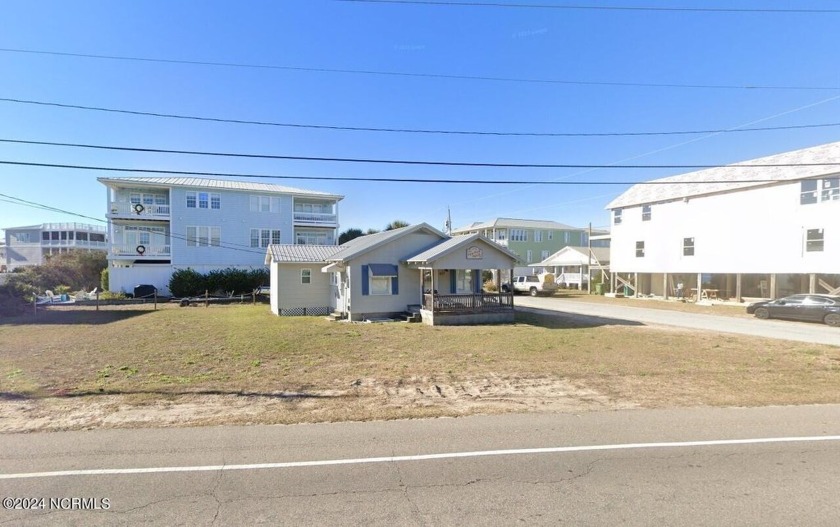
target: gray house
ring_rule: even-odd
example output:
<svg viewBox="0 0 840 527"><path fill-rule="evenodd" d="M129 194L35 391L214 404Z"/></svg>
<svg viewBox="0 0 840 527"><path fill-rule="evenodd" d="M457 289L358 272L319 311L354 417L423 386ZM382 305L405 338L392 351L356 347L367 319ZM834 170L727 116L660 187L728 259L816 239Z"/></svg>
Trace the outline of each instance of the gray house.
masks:
<svg viewBox="0 0 840 527"><path fill-rule="evenodd" d="M310 247L305 254L292 252L289 247L270 246L265 261L270 265L272 309L278 315L288 315L309 314L318 314L328 310L347 319L357 321L387 318L406 312L419 313L425 323L438 325L507 322L513 321L513 295L506 293L485 293L482 289L482 270L511 270L517 260L514 254L479 234L451 237L426 224L421 224L356 238L342 246Z"/></svg>

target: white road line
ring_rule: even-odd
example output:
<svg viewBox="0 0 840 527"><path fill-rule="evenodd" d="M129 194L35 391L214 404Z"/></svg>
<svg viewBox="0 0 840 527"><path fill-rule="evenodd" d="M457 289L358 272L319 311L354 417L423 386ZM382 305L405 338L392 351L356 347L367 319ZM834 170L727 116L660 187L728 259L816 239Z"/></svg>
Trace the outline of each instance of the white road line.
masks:
<svg viewBox="0 0 840 527"><path fill-rule="evenodd" d="M790 437L717 440L674 442L617 444L496 450L398 456L286 462L231 465L220 465L140 468L75 470L44 472L0 474L0 480L73 476L116 475L185 472L274 469L379 463L405 462L476 457L525 455L642 449L701 447L787 443L840 441L840 435L830 436Z"/></svg>

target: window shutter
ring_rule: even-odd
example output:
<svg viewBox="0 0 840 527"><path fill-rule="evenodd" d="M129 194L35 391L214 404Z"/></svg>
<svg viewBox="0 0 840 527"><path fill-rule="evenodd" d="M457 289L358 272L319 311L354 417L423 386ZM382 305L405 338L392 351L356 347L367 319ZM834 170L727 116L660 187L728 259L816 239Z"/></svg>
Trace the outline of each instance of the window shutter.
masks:
<svg viewBox="0 0 840 527"><path fill-rule="evenodd" d="M369 269L368 265L361 265L361 273L362 283L361 281L362 289L362 295L365 296L369 295Z"/></svg>
<svg viewBox="0 0 840 527"><path fill-rule="evenodd" d="M473 291L476 293L481 293L482 289L481 278L481 270L477 269L472 270L473 282Z"/></svg>
<svg viewBox="0 0 840 527"><path fill-rule="evenodd" d="M450 293L454 295L457 291L457 271L452 269L449 270L450 280Z"/></svg>
<svg viewBox="0 0 840 527"><path fill-rule="evenodd" d="M398 281L398 272L397 270L397 274L391 278L391 291L392 295L397 295L399 294Z"/></svg>

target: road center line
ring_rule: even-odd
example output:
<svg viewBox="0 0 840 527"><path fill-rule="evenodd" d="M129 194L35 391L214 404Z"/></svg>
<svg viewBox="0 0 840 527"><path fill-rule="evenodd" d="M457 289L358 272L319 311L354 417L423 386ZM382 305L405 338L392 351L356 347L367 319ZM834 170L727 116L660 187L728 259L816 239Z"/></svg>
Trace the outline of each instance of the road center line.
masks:
<svg viewBox="0 0 840 527"><path fill-rule="evenodd" d="M678 448L725 446L840 441L840 435L828 436L790 437L738 439L674 442L616 444L496 450L378 457L249 464L135 468L113 469L92 469L43 472L0 474L0 480L73 476L116 475L241 470L278 469L380 463L406 462L494 456L532 455L543 454L630 450L639 449Z"/></svg>

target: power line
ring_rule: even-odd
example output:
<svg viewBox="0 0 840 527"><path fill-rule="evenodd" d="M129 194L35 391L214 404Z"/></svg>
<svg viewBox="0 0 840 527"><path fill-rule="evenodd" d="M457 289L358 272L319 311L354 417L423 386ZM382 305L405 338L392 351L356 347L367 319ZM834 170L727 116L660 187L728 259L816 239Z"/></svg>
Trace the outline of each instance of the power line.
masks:
<svg viewBox="0 0 840 527"><path fill-rule="evenodd" d="M754 183L779 183L778 179L709 180L651 181L598 181L512 180L418 178L369 177L339 176L293 176L240 173L173 170L115 167L44 163L0 160L0 164L8 165L128 173L140 173L240 178L296 180L343 181L437 184L548 185L564 186L609 185L663 185L686 184L731 184ZM561 168L598 168L639 169L678 168L719 168L723 167L740 168L798 167L811 166L840 166L840 163L806 163L802 164L730 165L563 165L514 165L520 167ZM495 166L508 167L513 165L478 164L472 166Z"/></svg>
<svg viewBox="0 0 840 527"><path fill-rule="evenodd" d="M233 119L155 112L150 112L71 104L0 97L0 102L6 102L102 112L198 121L280 127L351 131L360 131L398 133L495 136L544 137L620 137L713 134L788 130L817 128L838 127L840 123L827 123L768 127L670 131L624 132L517 132L495 131L452 130L397 128L387 128L352 126L321 125Z"/></svg>
<svg viewBox="0 0 840 527"><path fill-rule="evenodd" d="M337 2L352 3L423 5L455 7L484 7L538 9L569 10L622 11L686 12L727 13L771 13L782 14L786 13L811 14L840 13L840 9L784 9L762 8L704 8L680 7L630 6L576 5L572 4L561 5L551 4L518 4L502 2L474 2L452 1L416 0L332 0Z"/></svg>
<svg viewBox="0 0 840 527"><path fill-rule="evenodd" d="M403 77L520 83L566 85L621 87L742 90L837 90L838 86L756 85L699 84L596 81L507 77L426 73L357 69L301 67L278 65L170 59L66 52L12 48L0 48L1 52L83 58L106 60L189 65L255 69L369 75Z"/></svg>

